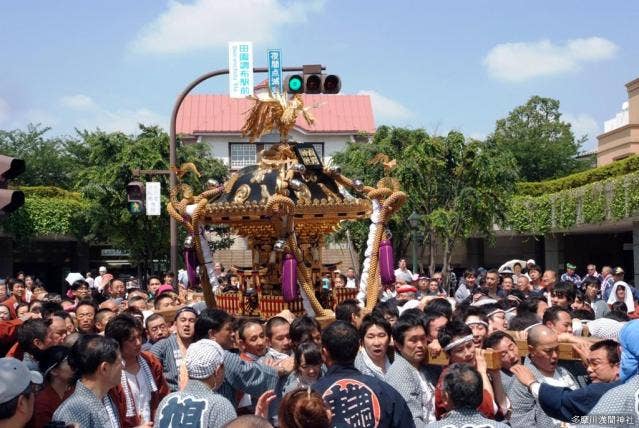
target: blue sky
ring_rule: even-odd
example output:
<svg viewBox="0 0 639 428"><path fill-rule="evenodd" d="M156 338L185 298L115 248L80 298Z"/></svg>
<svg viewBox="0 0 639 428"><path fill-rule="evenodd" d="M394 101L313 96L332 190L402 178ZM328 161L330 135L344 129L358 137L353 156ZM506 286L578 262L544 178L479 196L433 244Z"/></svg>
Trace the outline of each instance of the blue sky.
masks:
<svg viewBox="0 0 639 428"><path fill-rule="evenodd" d="M0 129L11 129L38 122L52 127L51 135L70 134L77 128L134 131L137 121L166 127L175 97L189 82L202 73L227 66L227 42L231 40L253 40L257 67L266 65L266 48L281 47L286 66L320 62L342 77L342 93L371 93L378 124L420 127L440 134L454 128L477 138L492 132L495 121L535 94L559 99L566 119L573 123L576 133L591 135L585 149L592 149L605 121L613 117L627 97L624 84L639 77L639 3L624 1L444 1L266 0L149 0L94 2L71 0L58 2L21 0L0 2L2 69L0 73ZM228 85L226 77L199 87L198 92L226 92Z"/></svg>

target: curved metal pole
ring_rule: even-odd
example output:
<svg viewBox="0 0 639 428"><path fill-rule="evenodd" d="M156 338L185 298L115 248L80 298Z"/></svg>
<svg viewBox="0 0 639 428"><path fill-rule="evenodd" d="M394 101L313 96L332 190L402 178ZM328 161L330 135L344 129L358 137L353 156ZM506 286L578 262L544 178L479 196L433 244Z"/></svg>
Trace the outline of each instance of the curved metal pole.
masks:
<svg viewBox="0 0 639 428"><path fill-rule="evenodd" d="M180 107L185 98L197 85L210 78L222 75L229 74L229 68L225 69L219 69L202 75L190 83L178 96L173 108L170 125L170 160L170 187L172 188L177 184L176 169L177 158L176 137L176 127L177 115ZM177 223L171 216L170 221L170 264L172 272L177 276L177 259L178 255L177 238ZM303 67L283 67L282 72L291 72L304 71ZM268 72L268 68L262 67L254 67L253 73L263 73ZM322 71L326 68L322 66Z"/></svg>

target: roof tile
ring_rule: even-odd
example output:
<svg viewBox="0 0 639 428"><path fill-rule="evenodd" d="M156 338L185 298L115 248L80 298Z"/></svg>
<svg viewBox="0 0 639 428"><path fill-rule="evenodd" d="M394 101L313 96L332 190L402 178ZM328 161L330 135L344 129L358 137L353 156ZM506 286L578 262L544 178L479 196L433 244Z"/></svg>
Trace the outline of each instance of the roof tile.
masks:
<svg viewBox="0 0 639 428"><path fill-rule="evenodd" d="M253 101L246 99L233 99L226 95L212 94L193 94L186 97L183 102L178 113L176 126L177 134L224 133L239 133L244 123L246 114L252 106ZM375 132L375 124L370 97L366 95L313 95L303 94L305 106L319 106L313 109L312 113L316 120L314 126L309 126L302 117L298 117L296 127L307 133L350 133L363 132L371 134Z"/></svg>

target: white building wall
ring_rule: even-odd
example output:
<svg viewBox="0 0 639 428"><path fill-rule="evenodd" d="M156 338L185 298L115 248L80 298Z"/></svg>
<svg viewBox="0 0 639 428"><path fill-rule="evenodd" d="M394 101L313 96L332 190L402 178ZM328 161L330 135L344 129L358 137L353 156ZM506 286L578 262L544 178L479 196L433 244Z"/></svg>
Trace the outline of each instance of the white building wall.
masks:
<svg viewBox="0 0 639 428"><path fill-rule="evenodd" d="M293 129L290 134L290 139L294 141L313 143L324 143L324 156L323 163L328 164L334 153L345 149L347 142L353 140L353 136L342 134L305 134ZM211 149L211 155L225 163L228 166L230 162L229 155L229 143L248 143L248 139L242 137L238 134L212 134L200 136L202 142L208 144ZM261 143L275 143L279 141L279 136L275 134L270 134L263 137L258 141Z"/></svg>

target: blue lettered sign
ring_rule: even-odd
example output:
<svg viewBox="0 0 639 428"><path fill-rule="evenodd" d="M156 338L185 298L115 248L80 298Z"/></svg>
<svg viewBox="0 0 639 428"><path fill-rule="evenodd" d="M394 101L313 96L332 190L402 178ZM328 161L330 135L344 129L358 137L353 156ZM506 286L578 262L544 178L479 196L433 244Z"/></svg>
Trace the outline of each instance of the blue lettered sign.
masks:
<svg viewBox="0 0 639 428"><path fill-rule="evenodd" d="M269 49L267 61L268 61L268 79L269 87L272 93L278 93L282 92L282 60L281 49Z"/></svg>

